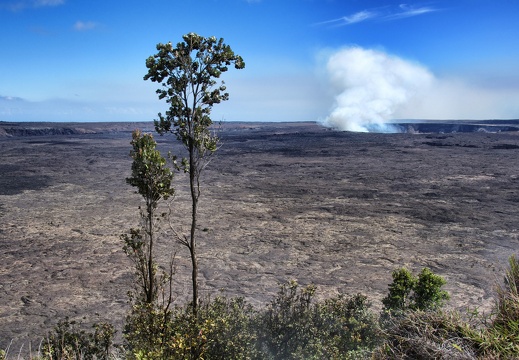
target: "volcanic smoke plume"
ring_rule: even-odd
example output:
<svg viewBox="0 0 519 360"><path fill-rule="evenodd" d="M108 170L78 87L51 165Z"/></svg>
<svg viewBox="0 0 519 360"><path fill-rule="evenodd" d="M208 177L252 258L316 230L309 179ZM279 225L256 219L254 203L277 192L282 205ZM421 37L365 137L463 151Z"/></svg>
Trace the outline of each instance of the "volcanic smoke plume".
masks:
<svg viewBox="0 0 519 360"><path fill-rule="evenodd" d="M327 63L327 70L335 96L335 103L332 112L324 121L325 125L342 130L364 132L370 131L385 132L392 132L391 127L387 125L388 120L392 119L395 112L413 98L428 89L434 81L434 77L426 68L380 51L365 49L358 47L349 47L332 54Z"/></svg>

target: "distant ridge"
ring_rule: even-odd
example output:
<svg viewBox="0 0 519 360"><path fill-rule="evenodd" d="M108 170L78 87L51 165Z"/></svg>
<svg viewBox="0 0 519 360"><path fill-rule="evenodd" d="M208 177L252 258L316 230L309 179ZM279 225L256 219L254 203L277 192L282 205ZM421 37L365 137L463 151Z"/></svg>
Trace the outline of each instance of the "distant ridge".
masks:
<svg viewBox="0 0 519 360"><path fill-rule="evenodd" d="M66 123L40 122L6 122L0 121L0 138L38 136L104 134L113 133L128 133L138 128L145 132L154 132L153 122L118 122L78 123L70 122ZM399 120L386 124L393 132L406 133L458 133L489 132L493 133L504 132L519 132L519 119L514 120L416 120ZM302 131L306 129L318 127L324 129L328 129L317 122L242 122L223 122L222 127L226 131L249 130L257 130L277 132L282 131Z"/></svg>
<svg viewBox="0 0 519 360"><path fill-rule="evenodd" d="M392 126L396 127L399 132L410 133L451 133L492 132L506 132L519 131L519 119L509 120L495 120L412 120L392 123Z"/></svg>
<svg viewBox="0 0 519 360"><path fill-rule="evenodd" d="M128 122L110 122L88 123L73 123L27 122L4 122L0 121L0 137L13 137L36 136L69 135L96 134L119 132L130 132L137 128L147 131L152 131L153 127L153 122L142 122L138 123Z"/></svg>

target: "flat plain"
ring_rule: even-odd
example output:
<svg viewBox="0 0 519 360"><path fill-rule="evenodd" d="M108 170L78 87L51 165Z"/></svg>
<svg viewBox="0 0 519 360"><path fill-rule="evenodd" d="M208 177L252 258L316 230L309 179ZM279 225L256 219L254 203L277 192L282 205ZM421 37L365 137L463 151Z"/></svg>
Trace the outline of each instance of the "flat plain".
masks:
<svg viewBox="0 0 519 360"><path fill-rule="evenodd" d="M239 295L258 307L272 299L281 283L294 279L303 285L314 283L322 298L338 292L366 294L379 310L393 270L405 266L417 273L425 266L446 278L452 299L447 306L461 310L477 307L483 312L491 310L495 285L501 281L508 257L519 250L518 212L519 198L519 132L420 134L381 134L338 132L310 123L229 123L222 126L222 145L203 173L199 228L200 273L202 296ZM17 348L32 341L33 350L52 327L66 317L86 323L110 321L120 329L129 306L127 293L132 287L133 268L122 250L121 234L138 225L140 198L125 181L131 171L131 130L137 127L152 132L152 123L118 124L107 123L24 126L0 140L0 348ZM164 223L158 249L159 261L165 265L174 254L176 298L180 302L188 300L190 287L188 251L175 242L170 230L186 231L190 208L185 174L175 177L176 196L162 208L171 214L169 223ZM156 137L160 149L182 155L182 150L173 136ZM10 134L4 130L15 125L3 123L3 135Z"/></svg>

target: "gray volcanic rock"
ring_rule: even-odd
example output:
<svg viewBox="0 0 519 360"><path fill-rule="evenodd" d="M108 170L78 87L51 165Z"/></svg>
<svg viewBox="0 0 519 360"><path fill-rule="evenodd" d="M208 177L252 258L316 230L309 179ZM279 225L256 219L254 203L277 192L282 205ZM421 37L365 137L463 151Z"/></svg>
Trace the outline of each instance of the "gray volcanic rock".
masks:
<svg viewBox="0 0 519 360"><path fill-rule="evenodd" d="M312 123L228 123L221 134L223 145L203 175L199 240L201 289L203 295L225 294L243 296L255 305L265 304L276 294L279 283L294 279L303 284L316 283L319 295L362 292L371 298L378 309L394 269L404 266L416 271L426 266L446 278L452 299L448 306L460 309L478 306L484 311L491 309L494 283L501 280L508 256L518 250L517 210L519 202L519 133L387 134L335 132ZM17 349L31 341L33 350L52 327L65 316L88 324L109 319L120 329L128 309L127 292L131 288L133 269L123 252L119 235L138 225L139 196L124 181L130 174L131 131L136 127L152 129L152 124L106 124L74 124L88 131L73 134L8 137L0 139L0 348ZM166 263L176 251L175 297L179 302L190 298L188 251L175 242L166 225L158 244L161 263ZM176 175L177 195L170 204L172 224L178 229L188 229L190 204L185 174ZM182 149L172 136L157 137L160 149L182 155Z"/></svg>

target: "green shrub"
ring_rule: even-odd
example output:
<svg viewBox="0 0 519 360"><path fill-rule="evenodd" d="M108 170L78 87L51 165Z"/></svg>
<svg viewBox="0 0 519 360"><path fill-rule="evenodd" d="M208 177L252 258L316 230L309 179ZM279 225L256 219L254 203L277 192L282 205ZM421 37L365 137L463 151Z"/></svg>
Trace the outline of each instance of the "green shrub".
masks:
<svg viewBox="0 0 519 360"><path fill-rule="evenodd" d="M233 298L217 297L213 300L200 301L196 316L192 310L191 304L184 306L176 306L171 311L145 303L134 307L132 313L128 316L125 331L125 337L129 351L129 357L138 359L251 359L255 353L256 335L252 327L252 322L257 312L241 298Z"/></svg>
<svg viewBox="0 0 519 360"><path fill-rule="evenodd" d="M174 335L169 345L174 351L177 359L250 359L255 357L256 334L253 329L253 320L256 314L255 310L241 298L227 298L219 296L212 300L201 301L195 316L190 305L185 307L177 307L171 322Z"/></svg>
<svg viewBox="0 0 519 360"><path fill-rule="evenodd" d="M281 286L278 296L272 301L267 309L258 316L258 323L259 341L258 345L263 359L339 359L360 358L367 353L377 342L377 334L378 328L376 318L369 310L370 304L365 296L359 294L351 297L340 295L322 302L314 303L315 287L309 286L299 289L298 284L294 281Z"/></svg>
<svg viewBox="0 0 519 360"><path fill-rule="evenodd" d="M443 306L445 301L449 299L449 294L440 288L447 283L442 277L433 273L427 268L423 269L416 279L407 268L401 268L392 273L393 282L389 286L389 294L382 300L386 313L393 315L400 314L409 310L432 310L437 309Z"/></svg>
<svg viewBox="0 0 519 360"><path fill-rule="evenodd" d="M52 333L46 339L42 347L42 357L45 359L59 360L86 359L108 359L115 331L113 325L106 323L95 324L93 333L80 329L80 324L67 319L59 322Z"/></svg>
<svg viewBox="0 0 519 360"><path fill-rule="evenodd" d="M171 337L169 324L170 320L170 311L166 308L159 306L155 303L148 303L144 300L132 305L132 309L126 319L124 330L125 345L127 352L127 357L131 359L168 359L167 346L167 340Z"/></svg>

